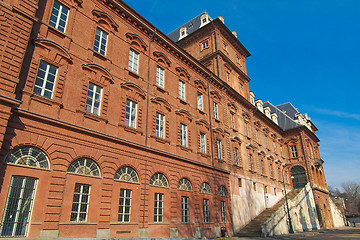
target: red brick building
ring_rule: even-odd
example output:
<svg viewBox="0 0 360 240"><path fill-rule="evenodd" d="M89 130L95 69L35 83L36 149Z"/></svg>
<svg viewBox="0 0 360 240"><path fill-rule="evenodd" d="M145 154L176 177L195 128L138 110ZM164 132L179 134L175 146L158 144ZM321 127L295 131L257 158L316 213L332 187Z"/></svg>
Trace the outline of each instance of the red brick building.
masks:
<svg viewBox="0 0 360 240"><path fill-rule="evenodd" d="M287 185L290 189L290 175L294 175L293 187L300 187L310 180L315 191L319 217L322 216L324 226L331 226L332 222L327 207L328 193L314 126L308 117L297 112L284 114L282 108L293 109L291 104L276 107L260 100L254 102L254 94L249 91L245 61L250 54L231 31L224 24L222 18L212 19L205 13L166 36L122 1L112 0L101 1L63 0L40 1L34 0L18 1L6 0L1 2L0 72L1 186L0 201L2 221L0 235L4 237L85 237L89 238L168 237L219 237L221 228L226 227L228 236L238 230L264 209L283 197L281 172L285 171ZM253 207L243 207L243 203L253 202Z"/></svg>

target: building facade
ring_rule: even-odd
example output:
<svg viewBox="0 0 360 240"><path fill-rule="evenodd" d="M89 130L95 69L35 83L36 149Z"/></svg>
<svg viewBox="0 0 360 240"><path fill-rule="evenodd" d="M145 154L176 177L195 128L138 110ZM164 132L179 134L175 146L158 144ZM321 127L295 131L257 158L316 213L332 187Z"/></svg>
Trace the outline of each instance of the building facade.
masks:
<svg viewBox="0 0 360 240"><path fill-rule="evenodd" d="M219 237L221 228L226 229L229 236L240 229L263 210L273 205L283 197L283 180L288 189L302 187L310 181L314 192L318 215L324 227L332 227L331 215L327 206L329 198L316 135L316 128L307 116L301 114L290 104L276 106L256 100L248 85L250 80L246 73L246 59L250 54L237 38L224 24L222 17L212 19L205 13L166 36L122 1L42 0L12 1L1 1L0 77L1 181L0 201L2 221L0 233L1 237L84 237L88 238L169 237Z"/></svg>

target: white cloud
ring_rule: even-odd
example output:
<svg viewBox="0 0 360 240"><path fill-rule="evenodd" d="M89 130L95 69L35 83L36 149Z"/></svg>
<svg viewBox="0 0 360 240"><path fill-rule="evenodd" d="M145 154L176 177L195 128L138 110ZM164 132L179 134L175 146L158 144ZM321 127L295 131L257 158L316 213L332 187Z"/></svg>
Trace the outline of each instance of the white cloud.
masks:
<svg viewBox="0 0 360 240"><path fill-rule="evenodd" d="M336 110L326 109L321 108L311 107L311 110L320 114L335 116L342 118L346 118L350 119L359 120L360 122L360 114L352 113L345 112Z"/></svg>

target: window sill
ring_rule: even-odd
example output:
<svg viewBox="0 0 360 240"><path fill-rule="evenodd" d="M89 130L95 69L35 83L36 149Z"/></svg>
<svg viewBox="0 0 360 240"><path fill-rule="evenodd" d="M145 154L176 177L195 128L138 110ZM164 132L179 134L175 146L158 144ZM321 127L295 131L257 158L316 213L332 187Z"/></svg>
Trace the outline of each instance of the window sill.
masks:
<svg viewBox="0 0 360 240"><path fill-rule="evenodd" d="M166 144L170 144L170 141L164 138L161 138L154 135L151 135L152 139L153 138L158 142L165 144L168 143Z"/></svg>
<svg viewBox="0 0 360 240"><path fill-rule="evenodd" d="M221 122L218 118L214 118L215 122L220 123Z"/></svg>
<svg viewBox="0 0 360 240"><path fill-rule="evenodd" d="M137 225L140 223L134 222L110 222L110 225Z"/></svg>
<svg viewBox="0 0 360 240"><path fill-rule="evenodd" d="M206 158L210 158L210 155L205 153L200 152L196 152L201 156Z"/></svg>
<svg viewBox="0 0 360 240"><path fill-rule="evenodd" d="M239 169L243 169L243 166L237 164L233 164L233 166Z"/></svg>
<svg viewBox="0 0 360 240"><path fill-rule="evenodd" d="M108 123L108 120L105 118L91 113L78 109L76 112L83 114L85 118L86 118L99 122L103 121L102 122Z"/></svg>
<svg viewBox="0 0 360 240"><path fill-rule="evenodd" d="M145 80L137 73L132 71L127 68L124 68L127 72L128 70L128 74L133 77L137 79Z"/></svg>
<svg viewBox="0 0 360 240"><path fill-rule="evenodd" d="M135 128L130 127L122 124L118 124L119 127L123 127L125 131L130 132L134 134L139 134L143 135L143 132Z"/></svg>
<svg viewBox="0 0 360 240"><path fill-rule="evenodd" d="M167 92L164 88L159 86L155 84L154 85L158 91L163 92L161 93L166 93Z"/></svg>
<svg viewBox="0 0 360 240"><path fill-rule="evenodd" d="M148 223L148 225L170 225L170 223L160 222L151 222L153 223Z"/></svg>
<svg viewBox="0 0 360 240"><path fill-rule="evenodd" d="M238 130L234 128L231 128L233 132L238 132Z"/></svg>
<svg viewBox="0 0 360 240"><path fill-rule="evenodd" d="M181 148L180 149L188 152L192 152L192 150L188 147L181 145L179 145L177 146Z"/></svg>
<svg viewBox="0 0 360 240"><path fill-rule="evenodd" d="M184 104L185 105L189 105L189 103L185 101L185 100L178 97L177 98L179 99L180 103Z"/></svg>
<svg viewBox="0 0 360 240"><path fill-rule="evenodd" d="M63 222L61 223L60 221L59 225L98 225L98 223L84 222Z"/></svg>
<svg viewBox="0 0 360 240"><path fill-rule="evenodd" d="M215 156L215 160L216 160L220 163L225 163L225 160L224 159L220 159L216 157Z"/></svg>
<svg viewBox="0 0 360 240"><path fill-rule="evenodd" d="M102 54L98 52L91 48L88 49L91 50L93 53L93 55L105 61L109 61L111 64L112 62L109 58Z"/></svg>
<svg viewBox="0 0 360 240"><path fill-rule="evenodd" d="M59 30L48 24L44 22L42 23L48 26L48 31L49 31L53 33L62 38L70 38L66 33Z"/></svg>
<svg viewBox="0 0 360 240"><path fill-rule="evenodd" d="M60 102L56 101L52 99L47 98L40 95L34 94L36 93L31 93L30 96L31 100L37 101L50 106L55 105L59 106L61 109L63 106L64 105Z"/></svg>

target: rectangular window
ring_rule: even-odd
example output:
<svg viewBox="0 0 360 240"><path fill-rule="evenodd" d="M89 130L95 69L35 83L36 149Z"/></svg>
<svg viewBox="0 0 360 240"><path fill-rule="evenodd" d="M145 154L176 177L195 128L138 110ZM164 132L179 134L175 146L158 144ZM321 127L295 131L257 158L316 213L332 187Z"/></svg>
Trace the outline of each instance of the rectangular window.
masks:
<svg viewBox="0 0 360 240"><path fill-rule="evenodd" d="M235 129L235 120L234 113L230 113L231 128Z"/></svg>
<svg viewBox="0 0 360 240"><path fill-rule="evenodd" d="M158 66L157 65L156 81L156 85L162 88L164 88L164 69Z"/></svg>
<svg viewBox="0 0 360 240"><path fill-rule="evenodd" d="M216 140L216 145L217 153L217 157L218 159L222 159L222 148L221 141L220 140Z"/></svg>
<svg viewBox="0 0 360 240"><path fill-rule="evenodd" d="M214 118L217 119L218 119L219 115L218 117L218 104L215 102L213 102L213 106Z"/></svg>
<svg viewBox="0 0 360 240"><path fill-rule="evenodd" d="M267 194L268 192L268 187L266 186L264 186L264 193Z"/></svg>
<svg viewBox="0 0 360 240"><path fill-rule="evenodd" d="M242 179L240 178L238 178L238 186L241 187L242 187Z"/></svg>
<svg viewBox="0 0 360 240"><path fill-rule="evenodd" d="M270 148L268 146L268 139L266 134L265 137L265 142L266 148Z"/></svg>
<svg viewBox="0 0 360 240"><path fill-rule="evenodd" d="M278 178L280 182L282 180L281 175L281 171L279 166L278 169Z"/></svg>
<svg viewBox="0 0 360 240"><path fill-rule="evenodd" d="M221 201L221 220L222 222L226 222L226 208L225 201Z"/></svg>
<svg viewBox="0 0 360 240"><path fill-rule="evenodd" d="M183 146L187 147L187 126L183 124L180 124L180 144Z"/></svg>
<svg viewBox="0 0 360 240"><path fill-rule="evenodd" d="M202 43L202 49L208 48L209 44L208 45L208 41L206 41Z"/></svg>
<svg viewBox="0 0 360 240"><path fill-rule="evenodd" d="M129 62L128 69L133 72L138 73L138 71L139 55L140 54L135 51L131 49L130 48L129 58Z"/></svg>
<svg viewBox="0 0 360 240"><path fill-rule="evenodd" d="M49 25L57 29L62 32L65 32L66 23L68 18L69 9L60 4L56 1L54 1L54 2L50 18L49 23Z"/></svg>
<svg viewBox="0 0 360 240"><path fill-rule="evenodd" d="M259 143L260 145L259 138L259 132L256 128L256 135L257 143Z"/></svg>
<svg viewBox="0 0 360 240"><path fill-rule="evenodd" d="M200 133L200 149L201 153L207 154L206 153L206 135L204 133Z"/></svg>
<svg viewBox="0 0 360 240"><path fill-rule="evenodd" d="M209 222L209 199L203 199L203 214L204 222L207 222L205 223Z"/></svg>
<svg viewBox="0 0 360 240"><path fill-rule="evenodd" d="M58 68L47 63L41 60L38 69L34 87L33 91L34 93L50 99L52 99L52 97L54 89L56 77Z"/></svg>
<svg viewBox="0 0 360 240"><path fill-rule="evenodd" d="M90 83L89 84L85 110L90 113L97 115L100 115L100 111L102 94L102 88L94 84Z"/></svg>
<svg viewBox="0 0 360 240"><path fill-rule="evenodd" d="M249 136L248 128L248 124L246 121L244 127L245 125L245 132L246 136Z"/></svg>
<svg viewBox="0 0 360 240"><path fill-rule="evenodd" d="M130 217L131 203L132 191L127 189L120 189L119 209L118 220L120 222L130 222Z"/></svg>
<svg viewBox="0 0 360 240"><path fill-rule="evenodd" d="M234 148L234 153L235 161L236 165L239 165L239 152L237 147Z"/></svg>
<svg viewBox="0 0 360 240"><path fill-rule="evenodd" d="M128 99L127 98L126 107L125 124L125 125L130 127L132 128L136 128L137 109L137 103Z"/></svg>
<svg viewBox="0 0 360 240"><path fill-rule="evenodd" d="M71 213L71 217L70 221L77 222L85 222L87 219L88 207L89 203L90 191L90 185L76 183L75 186L73 200L72 208Z"/></svg>
<svg viewBox="0 0 360 240"><path fill-rule="evenodd" d="M261 171L262 175L265 175L264 162L265 161L261 160Z"/></svg>
<svg viewBox="0 0 360 240"><path fill-rule="evenodd" d="M295 157L293 158L298 157L297 149L298 148L294 145L290 147L291 149L292 157Z"/></svg>
<svg viewBox="0 0 360 240"><path fill-rule="evenodd" d="M185 83L183 81L179 80L179 97L181 100L185 100Z"/></svg>
<svg viewBox="0 0 360 240"><path fill-rule="evenodd" d="M230 73L228 72L226 72L226 79L229 83L230 79Z"/></svg>
<svg viewBox="0 0 360 240"><path fill-rule="evenodd" d="M270 166L270 172L272 179L274 176L273 170L273 166L271 163Z"/></svg>
<svg viewBox="0 0 360 240"><path fill-rule="evenodd" d="M254 169L253 165L253 161L252 154L249 155L249 156L250 170L253 171Z"/></svg>
<svg viewBox="0 0 360 240"><path fill-rule="evenodd" d="M24 177L18 176L13 176L10 183L9 190L4 211L3 218L1 224L1 237L23 237L27 235L31 214L37 182L35 178Z"/></svg>
<svg viewBox="0 0 360 240"><path fill-rule="evenodd" d="M273 146L275 154L277 150L276 149L276 144L274 140L273 142Z"/></svg>
<svg viewBox="0 0 360 240"><path fill-rule="evenodd" d="M198 93L197 100L197 106L199 110L203 111L203 95L200 93Z"/></svg>
<svg viewBox="0 0 360 240"><path fill-rule="evenodd" d="M253 190L256 191L257 189L256 184L257 183L253 182Z"/></svg>
<svg viewBox="0 0 360 240"><path fill-rule="evenodd" d="M186 223L190 222L189 221L189 197L183 196L181 198L181 222Z"/></svg>
<svg viewBox="0 0 360 240"><path fill-rule="evenodd" d="M95 51L105 56L106 54L106 50L108 34L101 30L102 29L97 28L96 31L95 39L94 44L94 51Z"/></svg>
<svg viewBox="0 0 360 240"><path fill-rule="evenodd" d="M163 194L161 193L155 193L154 208L154 222L163 222Z"/></svg>
<svg viewBox="0 0 360 240"><path fill-rule="evenodd" d="M156 136L160 138L165 138L165 116L159 113L156 113Z"/></svg>

